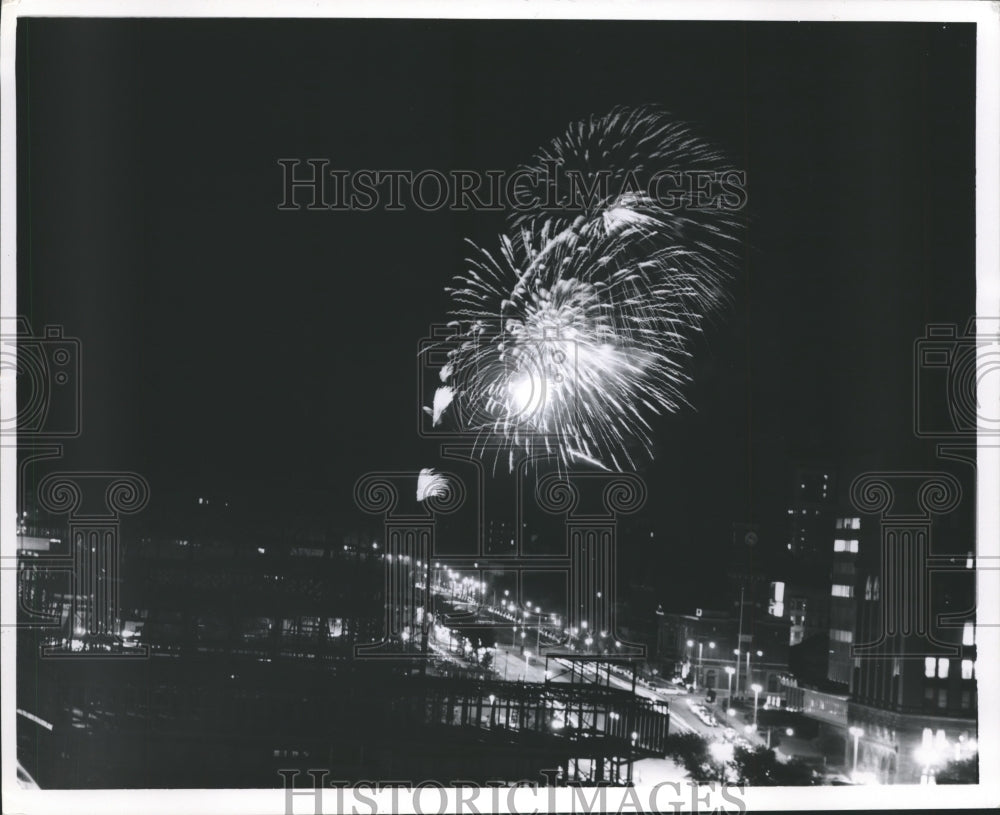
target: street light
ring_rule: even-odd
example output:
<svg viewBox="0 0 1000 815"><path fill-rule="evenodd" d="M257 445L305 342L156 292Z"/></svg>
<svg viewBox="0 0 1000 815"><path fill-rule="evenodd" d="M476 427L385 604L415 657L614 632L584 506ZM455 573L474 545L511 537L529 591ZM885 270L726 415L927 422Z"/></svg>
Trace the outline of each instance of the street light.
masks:
<svg viewBox="0 0 1000 815"><path fill-rule="evenodd" d="M698 642L698 668L696 674L695 681L693 684L696 690L698 686L698 678L703 676L703 650L704 642L700 640ZM717 646L713 640L708 643L710 649L713 649ZM691 645L693 644L690 639L687 644Z"/></svg>
<svg viewBox="0 0 1000 815"><path fill-rule="evenodd" d="M748 683L752 681L751 666L751 650L748 648L746 656L746 680ZM763 652L761 650L757 650L756 654L759 659L763 656Z"/></svg>
<svg viewBox="0 0 1000 815"><path fill-rule="evenodd" d="M754 721L753 723L756 730L758 719L758 702L759 694L762 690L762 685L755 683L750 686L754 694Z"/></svg>
<svg viewBox="0 0 1000 815"><path fill-rule="evenodd" d="M728 700L731 704L732 694L732 689L733 677L736 671L736 669L732 666L726 666L725 670L728 676Z"/></svg>
<svg viewBox="0 0 1000 815"><path fill-rule="evenodd" d="M535 606L535 613L538 617L538 622L536 630L536 653L540 654L540 634L543 614L540 606Z"/></svg>
<svg viewBox="0 0 1000 815"><path fill-rule="evenodd" d="M849 728L849 732L853 737L853 773L857 773L859 738L864 735L864 730L859 727L853 726Z"/></svg>

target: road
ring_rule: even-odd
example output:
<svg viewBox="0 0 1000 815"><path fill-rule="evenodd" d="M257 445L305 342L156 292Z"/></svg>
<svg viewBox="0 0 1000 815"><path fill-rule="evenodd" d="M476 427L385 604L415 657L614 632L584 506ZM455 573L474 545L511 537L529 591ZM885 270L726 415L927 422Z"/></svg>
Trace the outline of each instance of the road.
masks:
<svg viewBox="0 0 1000 815"><path fill-rule="evenodd" d="M632 677L611 672L608 677L608 662L572 661L553 656L545 660L545 645L555 645L560 632L544 627L540 634L536 626L527 625L527 637L520 639L523 623L504 610L461 600L441 591L456 608L466 607L475 621L496 626L497 636L492 669L499 679L537 683L549 682L568 682L582 673L593 682L598 682L595 665L600 665L600 682L628 691L633 691ZM690 705L706 704L702 693L691 694L678 687L655 687L637 679L634 690L637 695L669 704L671 733L695 733L711 743L725 741L727 726L733 728L730 737L736 737L742 744L767 745L766 731L748 732L746 726L753 716L736 712L731 719L716 706L707 705L720 722L714 727L702 721ZM461 626L451 630L442 625L437 627L437 635L431 638L432 647L439 653L459 662L463 661L454 652L454 644L460 641ZM647 773L655 778L664 773L673 776L684 771L665 758L645 759ZM537 655L539 642L542 647L542 658Z"/></svg>
<svg viewBox="0 0 1000 815"><path fill-rule="evenodd" d="M512 641L514 634L511 627L517 622L504 611L469 602L468 606L482 622L498 624L496 649L493 664L493 671L500 679L537 683L552 682L570 682L575 670L578 682L581 671L589 680L596 681L595 664L550 657L547 663L549 674L547 678L544 653L546 642L553 643L552 638L536 631L525 638L525 653L521 654L521 646ZM653 687L637 680L634 690L638 696L669 704L672 732L693 732L713 741L722 739L724 724L714 727L705 724L686 703L688 699L697 699L680 689L665 689ZM455 637L461 634L461 628L452 631L443 625L435 627L436 635L431 637L432 646L440 653L446 652ZM632 680L611 672L609 679L606 673L608 663L602 663L600 681L626 691L633 691ZM442 592L456 606L467 605L464 601ZM541 641L543 655L540 659L535 650Z"/></svg>

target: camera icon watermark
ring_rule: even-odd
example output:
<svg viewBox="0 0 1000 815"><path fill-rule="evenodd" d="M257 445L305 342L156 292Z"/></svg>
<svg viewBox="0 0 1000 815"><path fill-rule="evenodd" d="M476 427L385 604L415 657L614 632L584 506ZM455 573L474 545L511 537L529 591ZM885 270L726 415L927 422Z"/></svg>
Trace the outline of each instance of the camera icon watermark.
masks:
<svg viewBox="0 0 1000 815"><path fill-rule="evenodd" d="M914 399L914 432L918 437L947 439L983 435L1000 435L1000 405L986 403L978 397L985 390L987 378L1000 377L1000 318L971 318L962 333L955 324L930 324L924 336L915 342Z"/></svg>
<svg viewBox="0 0 1000 815"><path fill-rule="evenodd" d="M423 401L419 415L418 432L422 437L465 437L517 444L539 437L553 437L579 424L580 400L578 342L555 331L547 331L537 336L516 335L509 332L462 332L453 323L446 326L435 326L419 346L418 391Z"/></svg>
<svg viewBox="0 0 1000 815"><path fill-rule="evenodd" d="M26 317L3 320L0 324L0 373L5 383L16 380L17 396L16 405L6 405L0 417L0 436L17 437L22 441L71 438L79 436L81 431L81 347L78 339L65 336L61 326L48 325L41 334L34 334Z"/></svg>

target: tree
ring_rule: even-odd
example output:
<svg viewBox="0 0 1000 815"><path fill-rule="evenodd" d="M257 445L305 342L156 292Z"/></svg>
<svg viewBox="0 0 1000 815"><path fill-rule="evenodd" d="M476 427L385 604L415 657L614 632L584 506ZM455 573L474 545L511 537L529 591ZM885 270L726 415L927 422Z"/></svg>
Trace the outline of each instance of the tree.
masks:
<svg viewBox="0 0 1000 815"><path fill-rule="evenodd" d="M714 757L706 739L695 733L668 734L665 754L681 763L692 780L698 783L716 782L723 778L733 783L755 786L806 786L818 783L816 774L807 764L797 759L784 763L779 762L774 751L764 746L735 748L732 761L721 762Z"/></svg>
<svg viewBox="0 0 1000 815"><path fill-rule="evenodd" d="M977 784L979 779L978 764L978 755L974 755L968 759L951 761L941 770L937 774L935 779L938 784Z"/></svg>
<svg viewBox="0 0 1000 815"><path fill-rule="evenodd" d="M734 763L739 783L751 786L800 786L813 785L817 783L816 775L810 767L800 760L794 759L786 763L779 762L773 750L763 746L750 748L740 747L734 751Z"/></svg>
<svg viewBox="0 0 1000 815"><path fill-rule="evenodd" d="M800 759L792 759L786 763L777 763L775 778L777 784L781 786L804 786L815 785L819 783L819 776L808 764Z"/></svg>
<svg viewBox="0 0 1000 815"><path fill-rule="evenodd" d="M665 752L667 756L675 759L684 766L690 778L697 783L707 783L717 781L726 775L727 766L715 760L712 755L706 739L695 733L668 734Z"/></svg>
<svg viewBox="0 0 1000 815"><path fill-rule="evenodd" d="M738 783L754 786L759 785L774 785L773 774L777 761L774 751L762 746L755 747L737 747L734 753L734 762L738 778Z"/></svg>

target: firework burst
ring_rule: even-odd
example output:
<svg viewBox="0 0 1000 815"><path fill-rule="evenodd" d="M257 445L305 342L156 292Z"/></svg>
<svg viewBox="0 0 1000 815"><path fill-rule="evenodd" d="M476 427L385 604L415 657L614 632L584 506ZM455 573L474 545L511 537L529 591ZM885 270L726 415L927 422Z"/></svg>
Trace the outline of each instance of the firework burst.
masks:
<svg viewBox="0 0 1000 815"><path fill-rule="evenodd" d="M615 471L637 466L636 452L652 457L652 417L681 407L691 343L707 316L725 301L725 287L735 267L739 222L732 214L715 210L679 210L650 192L658 173L725 172L728 168L722 157L660 111L621 109L577 124L540 151L531 167L556 164L565 173L575 173L591 192L586 198L555 199L557 205L515 214L495 253L474 245L466 269L449 289L456 337L431 410L436 425L448 413L463 432L475 432L485 449L506 450L512 467L515 450L556 459L563 467L582 460Z"/></svg>
<svg viewBox="0 0 1000 815"><path fill-rule="evenodd" d="M432 498L447 498L450 490L449 483L446 477L431 468L423 468L418 475L416 493L416 498L419 503Z"/></svg>

